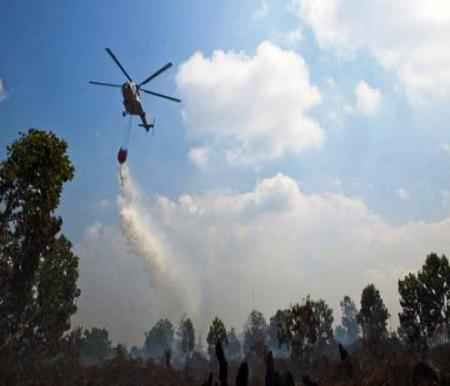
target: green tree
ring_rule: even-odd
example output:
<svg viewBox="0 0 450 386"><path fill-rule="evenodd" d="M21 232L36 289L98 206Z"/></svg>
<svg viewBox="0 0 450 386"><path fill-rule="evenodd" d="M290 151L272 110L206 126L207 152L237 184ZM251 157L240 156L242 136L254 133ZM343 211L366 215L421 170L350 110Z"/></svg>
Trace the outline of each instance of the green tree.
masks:
<svg viewBox="0 0 450 386"><path fill-rule="evenodd" d="M441 331L446 331L449 339L450 337L450 268L448 260L444 255L441 258L433 253L428 255L421 271L418 272L417 276L421 285L419 289L419 298L421 302L421 318L426 327L428 336L431 336L434 332Z"/></svg>
<svg viewBox="0 0 450 386"><path fill-rule="evenodd" d="M289 332L288 330L288 326L289 310L278 310L270 319L267 336L268 335L269 344L272 349L281 349L286 348L286 345L282 343L284 337L288 336Z"/></svg>
<svg viewBox="0 0 450 386"><path fill-rule="evenodd" d="M373 344L377 343L383 338L387 336L387 321L390 315L382 300L379 292L372 283L363 289L361 299L361 307L357 318L362 330L363 337L368 343Z"/></svg>
<svg viewBox="0 0 450 386"><path fill-rule="evenodd" d="M208 352L212 357L215 352L215 344L219 341L221 342L223 347L226 348L228 341L228 337L226 329L224 324L222 320L217 317L215 317L210 327L207 337Z"/></svg>
<svg viewBox="0 0 450 386"><path fill-rule="evenodd" d="M262 313L258 311L252 310L244 326L244 353L246 354L253 353L264 354L266 350L266 346L265 339L267 331L267 324L265 319Z"/></svg>
<svg viewBox="0 0 450 386"><path fill-rule="evenodd" d="M403 280L399 280L398 287L402 311L399 315L400 325L399 332L400 336L412 344L420 347L427 344L427 340L432 339L436 334L445 333L450 337L450 269L448 260L444 255L440 257L433 253L428 255L422 268L416 275L412 274L407 275Z"/></svg>
<svg viewBox="0 0 450 386"><path fill-rule="evenodd" d="M356 306L354 302L350 297L346 295L340 303L341 310L342 316L342 326L344 330L346 344L352 344L359 337L360 333L360 329L358 323L357 317L358 313Z"/></svg>
<svg viewBox="0 0 450 386"><path fill-rule="evenodd" d="M291 349L291 356L298 359L303 358L308 359L309 355L317 340L317 329L318 323L315 318L313 304L313 303L308 295L303 304L294 304L290 306L286 319L286 325L280 325L280 329L278 332L278 338L280 343L285 345Z"/></svg>
<svg viewBox="0 0 450 386"><path fill-rule="evenodd" d="M166 348L171 348L173 343L174 337L174 330L171 322L167 319L160 319L152 328L149 332L145 334L144 351L148 357L156 358L160 358L164 355Z"/></svg>
<svg viewBox="0 0 450 386"><path fill-rule="evenodd" d="M188 318L183 318L180 322L179 328L177 333L179 342L179 346L182 353L189 355L193 351L195 344L195 333L192 321Z"/></svg>
<svg viewBox="0 0 450 386"><path fill-rule="evenodd" d="M81 343L81 348L80 352L82 363L86 365L94 365L107 358L108 355L111 354L112 347L109 338L109 333L106 328L102 328L92 327L91 330L85 329Z"/></svg>
<svg viewBox="0 0 450 386"><path fill-rule="evenodd" d="M72 252L72 244L64 235L60 235L56 240L48 254L49 258L42 260L39 271L38 290L37 304L40 311L37 320L37 328L36 332L47 347L57 347L58 342L66 331L70 329L70 316L76 312L77 308L75 304L76 298L80 295L80 291L77 287L76 283L78 276L78 259Z"/></svg>
<svg viewBox="0 0 450 386"><path fill-rule="evenodd" d="M329 344L333 337L333 330L332 326L334 319L333 314L333 310L326 304L324 300L320 299L317 301L311 301L312 304L314 317L316 325L317 344L321 345L324 344Z"/></svg>
<svg viewBox="0 0 450 386"><path fill-rule="evenodd" d="M72 180L74 173L74 168L67 154L67 143L57 137L54 133L31 129L27 134L21 133L19 138L11 145L7 147L7 157L0 165L0 340L0 344L9 349L20 348L22 352L28 348L28 356L51 351L53 346L70 327L70 317L76 310L75 300L80 292L76 285L78 274L78 259L72 252L70 242L61 233L62 219L54 214L59 204L64 182Z"/></svg>
<svg viewBox="0 0 450 386"><path fill-rule="evenodd" d="M414 274L409 274L402 280L398 280L398 289L400 297L400 304L402 308L402 312L399 313L399 319L400 325L398 329L399 336L405 341L410 344L420 346L426 343L426 327L422 320L421 301L419 296L420 288L420 282Z"/></svg>

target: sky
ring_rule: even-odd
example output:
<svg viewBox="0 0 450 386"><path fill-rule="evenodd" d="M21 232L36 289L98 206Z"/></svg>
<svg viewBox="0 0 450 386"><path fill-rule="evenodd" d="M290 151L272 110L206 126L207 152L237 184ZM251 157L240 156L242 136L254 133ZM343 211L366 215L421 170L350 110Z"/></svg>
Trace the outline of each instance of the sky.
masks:
<svg viewBox="0 0 450 386"><path fill-rule="evenodd" d="M168 317L176 324L183 313L192 317L203 338L214 315L240 330L252 307L261 310L267 317L308 295L328 301L339 320L339 301L348 293L358 304L363 286L375 283L391 313L390 328L396 328L398 311L397 280L420 268L428 252L450 255L450 50L450 5L447 1L323 0L133 1L27 2L0 2L0 157L6 156L5 146L30 127L52 130L67 141L77 175L65 188L58 213L64 220L63 230L72 241L80 261L78 312L72 320L75 325L107 327L114 341L142 345L144 334L161 317ZM129 120L123 117L120 90L91 86L89 80L120 83L126 79L104 50L110 47L137 83L170 60L175 66L147 85L149 89L182 98L181 105L145 95L141 97L148 116L155 117L155 135L145 133L134 118L127 162L120 175L116 155Z"/></svg>

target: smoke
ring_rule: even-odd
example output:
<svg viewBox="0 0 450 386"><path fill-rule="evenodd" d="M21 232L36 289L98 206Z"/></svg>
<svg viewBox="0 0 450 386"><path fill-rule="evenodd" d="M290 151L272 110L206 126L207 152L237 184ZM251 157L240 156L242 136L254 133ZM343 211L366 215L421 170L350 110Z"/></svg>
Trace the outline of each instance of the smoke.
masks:
<svg viewBox="0 0 450 386"><path fill-rule="evenodd" d="M122 238L117 228L100 224L90 227L85 244L79 248L82 261L83 293L91 297L82 304L83 318L100 325L106 320L112 334L140 343L144 333L160 318L168 318L175 326L184 313L193 320L196 332L204 337L210 322L216 316L222 318L228 328L233 326L240 330L250 310L256 308L268 318L278 309L300 300L310 293L313 298L324 298L335 311L335 319L338 320L339 302L345 294L358 301L363 287L369 283L376 285L392 315L398 312L397 280L419 268L428 252L449 253L450 217L434 222L412 221L398 225L390 224L368 208L362 200L339 193L309 194L302 192L297 181L288 176L280 174L258 181L253 188L245 192L211 191L191 195L186 193L175 199L160 195L150 198L141 192L127 167L123 166L119 174L121 192L116 202L121 222Z"/></svg>
<svg viewBox="0 0 450 386"><path fill-rule="evenodd" d="M167 243L163 243L165 237L158 229L152 220L151 213L145 205L144 200L137 186L134 182L126 165L121 165L118 178L122 191L117 200L118 211L121 221L121 230L130 252L146 261L148 269L149 283L152 289L152 308L159 317L166 317L172 320L178 320L189 303L183 293L187 293L180 286L183 282L180 277L185 276L177 267L179 266L174 260Z"/></svg>
<svg viewBox="0 0 450 386"><path fill-rule="evenodd" d="M127 166L121 166L119 173L119 182L122 189L122 194L118 198L118 209L121 220L121 230L130 248L135 255L145 258L151 269L153 280L163 282L167 279L167 273L168 255L160 243L150 219L145 217L140 202L140 194L138 189L131 179L129 173Z"/></svg>

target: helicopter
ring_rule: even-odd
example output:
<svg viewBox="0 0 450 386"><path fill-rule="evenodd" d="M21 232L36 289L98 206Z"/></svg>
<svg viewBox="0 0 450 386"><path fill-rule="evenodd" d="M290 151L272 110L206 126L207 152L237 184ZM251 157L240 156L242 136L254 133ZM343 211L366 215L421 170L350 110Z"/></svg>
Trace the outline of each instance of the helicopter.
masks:
<svg viewBox="0 0 450 386"><path fill-rule="evenodd" d="M130 115L131 116L135 115L139 116L142 122L139 126L144 128L147 132L151 129L154 129L154 121L149 124L146 118L146 114L143 108L140 96L140 91L148 94L180 103L180 99L152 91L140 88L171 67L172 63L168 63L153 73L140 83L136 84L129 75L116 57L110 49L106 47L106 50L128 80L121 85L94 81L89 81L90 84L110 87L121 88L125 110L122 112L122 116Z"/></svg>

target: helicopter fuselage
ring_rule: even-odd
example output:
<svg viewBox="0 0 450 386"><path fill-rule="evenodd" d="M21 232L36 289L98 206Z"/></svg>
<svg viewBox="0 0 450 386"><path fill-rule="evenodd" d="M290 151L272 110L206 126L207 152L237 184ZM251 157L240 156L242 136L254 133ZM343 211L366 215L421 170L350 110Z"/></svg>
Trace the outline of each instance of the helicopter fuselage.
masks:
<svg viewBox="0 0 450 386"><path fill-rule="evenodd" d="M135 83L131 82L126 82L122 84L122 88L123 102L125 109L126 113L133 115L145 116L145 113L143 109L140 97L139 92Z"/></svg>

